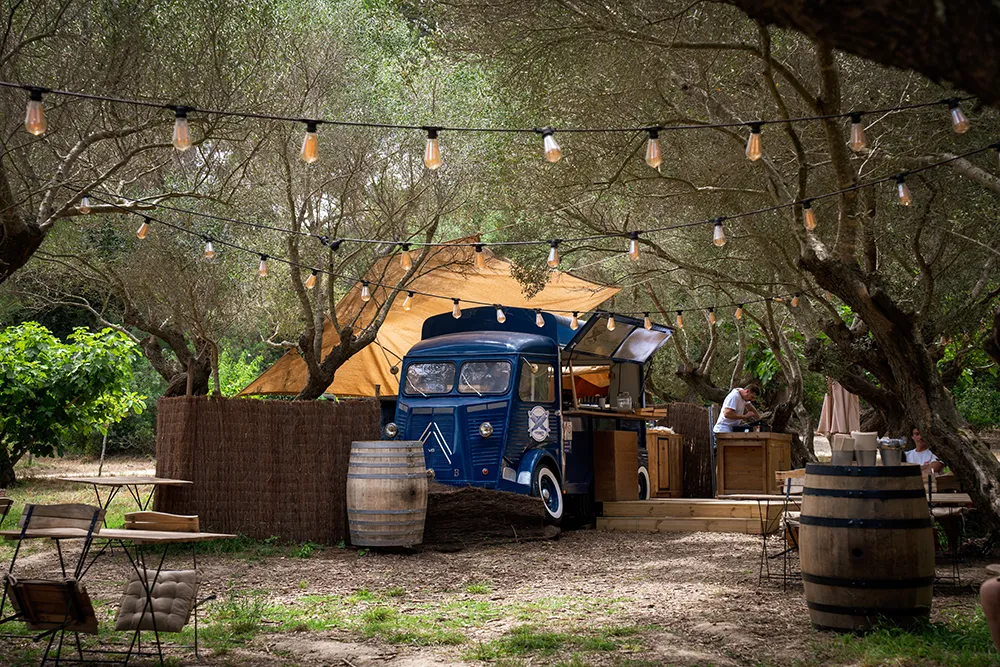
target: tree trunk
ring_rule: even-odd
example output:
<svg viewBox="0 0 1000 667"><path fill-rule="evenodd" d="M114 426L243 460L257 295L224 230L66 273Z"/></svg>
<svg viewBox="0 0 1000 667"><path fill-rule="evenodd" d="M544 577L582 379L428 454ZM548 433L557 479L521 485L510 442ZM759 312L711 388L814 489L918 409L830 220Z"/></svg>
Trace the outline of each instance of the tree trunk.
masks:
<svg viewBox="0 0 1000 667"><path fill-rule="evenodd" d="M991 333L984 345L985 351L1000 365L1000 307L998 307L994 314L993 325Z"/></svg>
<svg viewBox="0 0 1000 667"><path fill-rule="evenodd" d="M965 0L961 2L943 2L939 0L841 0L837 2L809 0L725 0L746 12L750 17L783 27L796 29L814 40L889 66L915 70L938 82L947 81L976 95L986 103L994 104L1000 100L1000 4L983 0Z"/></svg>
<svg viewBox="0 0 1000 667"><path fill-rule="evenodd" d="M27 262L40 245L44 238L44 234L36 226L20 225L0 225L0 285Z"/></svg>
<svg viewBox="0 0 1000 667"><path fill-rule="evenodd" d="M16 478L14 470L15 461L11 460L10 454L6 445L0 445L0 488L6 488L12 486L16 483Z"/></svg>
<svg viewBox="0 0 1000 667"><path fill-rule="evenodd" d="M675 375L684 382L686 386L703 400L715 403L723 403L729 390L718 387L712 382L711 378L706 376L695 365L681 364L676 371Z"/></svg>
<svg viewBox="0 0 1000 667"><path fill-rule="evenodd" d="M212 373L211 363L203 359L196 359L193 363L192 395L200 396L209 394L209 383ZM188 373L184 370L171 377L163 394L164 397L175 397L187 395Z"/></svg>

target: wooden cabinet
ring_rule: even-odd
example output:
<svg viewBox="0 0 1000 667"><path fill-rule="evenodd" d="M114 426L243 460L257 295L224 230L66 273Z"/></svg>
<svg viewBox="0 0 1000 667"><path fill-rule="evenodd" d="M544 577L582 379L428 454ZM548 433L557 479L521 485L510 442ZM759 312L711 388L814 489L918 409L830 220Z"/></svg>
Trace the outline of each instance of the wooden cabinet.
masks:
<svg viewBox="0 0 1000 667"><path fill-rule="evenodd" d="M681 497L683 493L683 440L680 434L661 433L654 431L647 431L648 468L650 485L650 497Z"/></svg>
<svg viewBox="0 0 1000 667"><path fill-rule="evenodd" d="M781 490L774 472L791 469L790 450L791 434L779 433L754 433L716 433L716 464L717 495L744 493L780 493Z"/></svg>
<svg viewBox="0 0 1000 667"><path fill-rule="evenodd" d="M638 434L632 431L594 431L594 483L595 501L615 501L638 500Z"/></svg>

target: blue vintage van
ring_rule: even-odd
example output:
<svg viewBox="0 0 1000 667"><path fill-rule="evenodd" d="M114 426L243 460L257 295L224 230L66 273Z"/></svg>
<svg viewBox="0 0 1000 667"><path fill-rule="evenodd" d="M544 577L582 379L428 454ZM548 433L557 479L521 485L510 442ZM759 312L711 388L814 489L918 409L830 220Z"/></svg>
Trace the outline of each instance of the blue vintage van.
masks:
<svg viewBox="0 0 1000 667"><path fill-rule="evenodd" d="M426 463L439 483L477 486L540 496L552 521L562 518L567 498L584 499L592 492L594 431L624 430L637 432L640 448L640 498L648 497L648 474L645 470L645 422L633 410L643 406L644 364L669 337L672 330L659 324L646 329L642 320L615 315L609 328L607 313L597 313L573 331L570 319L524 309L506 309L504 322L499 322L494 307L464 309L458 319L447 313L426 319L421 340L404 356L395 420L385 426L386 437L423 441ZM604 393L616 408L618 396L631 398L632 409L599 408L597 395ZM593 396L579 396L586 387L594 387Z"/></svg>

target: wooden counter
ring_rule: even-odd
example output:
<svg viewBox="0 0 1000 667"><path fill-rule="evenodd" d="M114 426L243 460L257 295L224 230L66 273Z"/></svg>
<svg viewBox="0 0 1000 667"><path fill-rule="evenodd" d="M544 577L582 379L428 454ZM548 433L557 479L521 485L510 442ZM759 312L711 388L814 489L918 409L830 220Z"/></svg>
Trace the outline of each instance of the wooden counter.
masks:
<svg viewBox="0 0 1000 667"><path fill-rule="evenodd" d="M683 494L683 439L681 435L654 430L648 430L646 436L648 459L648 468L651 498L680 498Z"/></svg>
<svg viewBox="0 0 1000 667"><path fill-rule="evenodd" d="M777 494L781 492L774 472L791 469L790 450L792 434L762 432L750 432L746 433L715 433L717 447L716 463L717 495L754 493L759 494Z"/></svg>
<svg viewBox="0 0 1000 667"><path fill-rule="evenodd" d="M630 420L647 421L655 419L654 417L645 416L632 412L621 412L610 410L591 409L582 408L578 409L569 409L563 410L563 416L567 417L578 416L586 416L606 418L613 418Z"/></svg>

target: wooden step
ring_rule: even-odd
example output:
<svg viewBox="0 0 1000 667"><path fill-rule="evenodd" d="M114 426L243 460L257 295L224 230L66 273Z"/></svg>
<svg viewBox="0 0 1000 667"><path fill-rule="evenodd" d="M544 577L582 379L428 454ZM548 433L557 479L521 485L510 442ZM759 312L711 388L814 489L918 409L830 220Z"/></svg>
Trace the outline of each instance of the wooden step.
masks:
<svg viewBox="0 0 1000 667"><path fill-rule="evenodd" d="M759 522L761 508L756 501L719 500L713 499L655 499L644 501L628 501L606 502L602 505L604 517L657 518L721 518L752 519ZM781 503L770 503L766 508L768 519L774 519L779 517L783 508Z"/></svg>
<svg viewBox="0 0 1000 667"><path fill-rule="evenodd" d="M731 518L646 518L622 517L598 517L596 526L598 530L617 532L625 531L655 533L680 532L721 532L759 535L762 531L759 519ZM777 531L778 522L773 522L771 527Z"/></svg>

